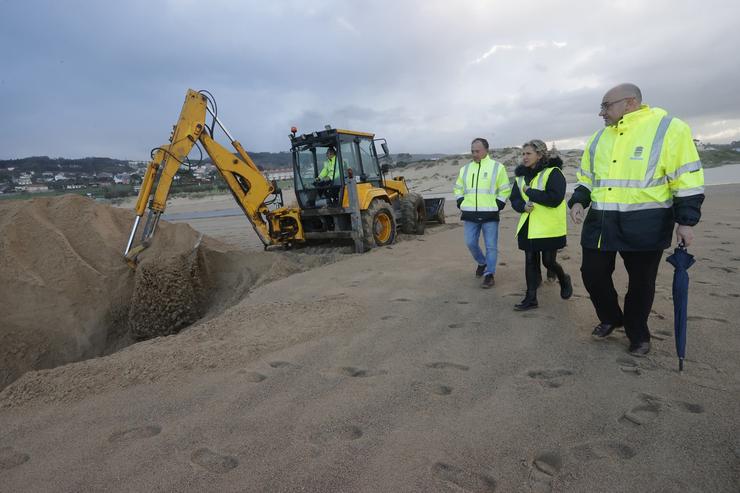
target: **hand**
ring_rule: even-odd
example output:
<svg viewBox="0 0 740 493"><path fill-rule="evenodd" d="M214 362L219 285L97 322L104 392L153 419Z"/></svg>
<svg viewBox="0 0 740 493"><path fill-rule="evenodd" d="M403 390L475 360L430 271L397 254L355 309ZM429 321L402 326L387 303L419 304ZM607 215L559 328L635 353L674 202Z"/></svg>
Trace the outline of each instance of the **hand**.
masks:
<svg viewBox="0 0 740 493"><path fill-rule="evenodd" d="M580 224L583 220L585 214L584 211L583 205L579 203L574 203L570 210L570 216L572 221L576 224Z"/></svg>
<svg viewBox="0 0 740 493"><path fill-rule="evenodd" d="M525 212L530 213L532 212L534 208L534 204L530 201L529 201L525 204L525 206L524 208Z"/></svg>
<svg viewBox="0 0 740 493"><path fill-rule="evenodd" d="M686 225L678 225L676 229L676 238L679 245L683 244L684 247L688 247L693 241L694 237L693 227Z"/></svg>

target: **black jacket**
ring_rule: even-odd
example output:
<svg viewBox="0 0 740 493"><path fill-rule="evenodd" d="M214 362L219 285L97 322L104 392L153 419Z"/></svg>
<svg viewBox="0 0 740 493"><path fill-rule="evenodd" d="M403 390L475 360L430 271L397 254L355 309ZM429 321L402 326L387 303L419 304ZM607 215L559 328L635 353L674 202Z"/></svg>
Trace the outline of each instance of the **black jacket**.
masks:
<svg viewBox="0 0 740 493"><path fill-rule="evenodd" d="M551 207L556 207L564 200L566 189L566 181L561 171L563 163L559 156L555 156L545 160L540 160L534 168L528 168L522 164L515 169L515 177L523 176L526 184L529 185L534 176L544 169L552 167L559 169L551 173L544 190L527 189L527 195L532 202ZM519 249L527 251L537 251L556 250L566 246L566 236L548 238L528 239L528 218L517 235ZM521 194L516 180L515 180L510 199L513 209L523 214L526 203Z"/></svg>

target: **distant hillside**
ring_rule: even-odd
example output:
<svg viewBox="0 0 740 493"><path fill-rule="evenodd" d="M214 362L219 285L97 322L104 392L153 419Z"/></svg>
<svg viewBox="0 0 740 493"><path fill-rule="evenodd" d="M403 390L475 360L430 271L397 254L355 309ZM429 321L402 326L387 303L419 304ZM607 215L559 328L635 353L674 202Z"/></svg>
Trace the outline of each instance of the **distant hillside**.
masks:
<svg viewBox="0 0 740 493"><path fill-rule="evenodd" d="M0 160L0 170L15 168L14 173L35 171L35 173L68 171L93 175L97 173L107 172L113 174L133 171L126 160L103 157L89 157L77 159L55 158L44 156L36 156L11 160ZM705 168L709 168L727 164L740 163L740 152L736 151L740 145L714 145L706 149L700 149L699 154ZM394 167L417 166L429 165L440 159L458 158L462 161L470 159L470 155L424 154L399 153L390 155ZM255 163L264 169L284 168L293 166L290 152L247 152ZM516 147L496 148L492 152L495 159L510 165L520 162L521 149ZM558 150L567 167L579 163L582 150ZM190 161L194 166L200 162L195 152L196 157L191 156ZM201 163L212 163L206 154Z"/></svg>
<svg viewBox="0 0 740 493"><path fill-rule="evenodd" d="M52 158L45 156L36 156L12 160L0 160L0 169L15 168L15 171L19 171L28 172L32 171L36 173L51 172L69 171L73 170L79 173L93 174L105 172L112 173L119 173L130 169L127 161L109 158L95 157L89 157L78 159Z"/></svg>

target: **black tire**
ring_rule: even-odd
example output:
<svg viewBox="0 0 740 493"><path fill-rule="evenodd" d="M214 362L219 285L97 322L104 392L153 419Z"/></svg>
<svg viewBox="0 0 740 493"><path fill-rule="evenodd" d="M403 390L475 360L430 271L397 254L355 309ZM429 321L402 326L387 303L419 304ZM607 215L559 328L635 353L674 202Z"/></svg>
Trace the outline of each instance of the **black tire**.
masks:
<svg viewBox="0 0 740 493"><path fill-rule="evenodd" d="M388 245L395 242L396 234L396 224L391 206L385 202L379 199L373 199L367 210L362 212L363 242L366 250L376 247Z"/></svg>
<svg viewBox="0 0 740 493"><path fill-rule="evenodd" d="M405 234L415 234L420 235L424 234L426 219L426 211L424 201L421 195L414 193L410 193L400 199L401 231Z"/></svg>

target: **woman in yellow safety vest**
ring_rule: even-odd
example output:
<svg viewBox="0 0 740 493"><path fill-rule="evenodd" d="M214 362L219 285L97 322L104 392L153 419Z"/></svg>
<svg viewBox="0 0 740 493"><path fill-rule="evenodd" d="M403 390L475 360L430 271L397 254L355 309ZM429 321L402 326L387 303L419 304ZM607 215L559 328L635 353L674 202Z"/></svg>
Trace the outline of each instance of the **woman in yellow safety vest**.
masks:
<svg viewBox="0 0 740 493"><path fill-rule="evenodd" d="M536 292L541 281L540 258L548 271L556 273L560 286L560 295L564 300L572 296L572 286L570 277L556 260L557 250L566 246L566 233L567 235L565 194L566 182L561 170L562 160L556 156L550 157L546 144L540 140L532 140L525 143L522 148L523 164L516 168L514 185L510 199L513 209L521 214L517 229L518 247L525 252L525 276L527 288L525 297L520 303L515 305L515 310L523 311L539 307Z"/></svg>

